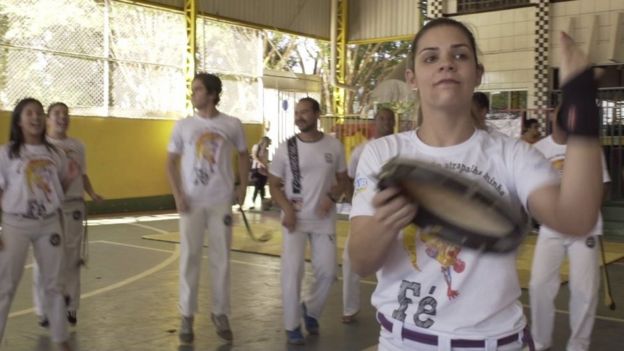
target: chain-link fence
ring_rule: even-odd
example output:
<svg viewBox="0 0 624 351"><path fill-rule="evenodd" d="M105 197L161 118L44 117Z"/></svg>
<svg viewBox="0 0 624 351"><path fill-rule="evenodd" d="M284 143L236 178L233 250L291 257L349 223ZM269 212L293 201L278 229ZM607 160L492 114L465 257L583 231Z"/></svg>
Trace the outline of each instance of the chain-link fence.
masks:
<svg viewBox="0 0 624 351"><path fill-rule="evenodd" d="M186 53L186 30L183 12L111 0L1 0L0 5L0 109L11 110L18 100L27 96L38 98L45 104L61 100L70 106L73 114L82 115L162 118L178 118L185 115L185 88L184 68ZM224 89L221 107L224 112L235 115L246 121L262 121L262 33L258 30L217 22L201 17L198 21L198 61L197 70L214 72L223 76Z"/></svg>
<svg viewBox="0 0 624 351"><path fill-rule="evenodd" d="M0 4L0 108L9 110L20 99L26 96L31 96L41 99L45 104L55 101L64 101L81 112L98 113L103 108L104 94L101 78L104 70L103 51L103 6L97 2L69 0L3 0ZM51 16L50 9L63 14L63 16Z"/></svg>

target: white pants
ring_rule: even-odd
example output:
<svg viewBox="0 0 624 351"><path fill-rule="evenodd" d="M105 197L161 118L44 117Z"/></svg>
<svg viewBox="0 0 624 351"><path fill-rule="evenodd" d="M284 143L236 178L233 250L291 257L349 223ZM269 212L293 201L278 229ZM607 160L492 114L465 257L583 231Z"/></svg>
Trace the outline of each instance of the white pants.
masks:
<svg viewBox="0 0 624 351"><path fill-rule="evenodd" d="M306 242L310 241L312 256L312 265L315 278L304 301L309 316L319 319L332 285L336 278L337 267L336 258L336 237L334 233L330 234L290 232L283 227L283 241L281 261L281 276L284 325L286 330L292 330L300 326L300 321L302 317L301 302L301 289L304 273L305 250Z"/></svg>
<svg viewBox="0 0 624 351"><path fill-rule="evenodd" d="M349 252L348 254L349 236L345 243L343 254L342 272L343 276L343 315L353 315L360 310L360 276L356 273L352 271L350 261Z"/></svg>
<svg viewBox="0 0 624 351"><path fill-rule="evenodd" d="M211 277L212 313L219 315L230 313L230 265L229 261L232 233L232 217L231 204L206 207L192 207L190 213L180 215L180 240L181 244L179 290L180 297L179 308L182 315L190 317L198 312L198 290L203 243L206 230L208 230L208 258Z"/></svg>
<svg viewBox="0 0 624 351"><path fill-rule="evenodd" d="M383 328L382 327L379 339L378 351L400 351L407 350L430 351L521 351L528 350L528 347L524 346L521 340L506 345L498 346L496 344L496 340L492 340L489 346L485 348L452 348L450 345L450 339L448 340L449 344L445 345L428 345L405 339L399 339L390 332Z"/></svg>
<svg viewBox="0 0 624 351"><path fill-rule="evenodd" d="M33 244L34 257L40 267L41 282L43 287L43 298L44 314L49 317L51 337L54 342L63 342L69 338L65 313L65 306L62 289L63 249L60 221L57 215L44 220L26 219L8 214L2 214L2 237L4 244L4 249L0 251L0 341L2 338L7 321L12 301L22 275L28 251L29 244Z"/></svg>
<svg viewBox="0 0 624 351"><path fill-rule="evenodd" d="M544 235L539 235L534 255L530 284L530 298L532 323L532 332L537 350L542 350L551 346L555 312L554 300L557 295L560 285L560 267L567 253L570 265L569 278L570 299L569 303L571 332L567 347L567 351L574 351L589 350L590 338L595 318L598 299L599 277L599 240L596 236L581 238L566 238Z"/></svg>
<svg viewBox="0 0 624 351"><path fill-rule="evenodd" d="M63 212L64 266L63 272L64 290L64 295L69 297L69 304L66 310L73 311L77 311L79 307L80 297L80 269L81 251L84 238L84 226L85 206L82 201L74 201L63 204ZM44 315L42 303L44 291L38 265L35 261L33 268L33 300L36 314L40 316Z"/></svg>

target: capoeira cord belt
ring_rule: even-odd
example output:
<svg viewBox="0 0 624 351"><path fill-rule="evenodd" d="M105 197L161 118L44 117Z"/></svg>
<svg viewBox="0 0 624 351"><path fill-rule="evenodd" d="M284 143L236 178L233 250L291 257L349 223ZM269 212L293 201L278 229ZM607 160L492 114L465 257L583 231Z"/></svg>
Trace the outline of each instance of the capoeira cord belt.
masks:
<svg viewBox="0 0 624 351"><path fill-rule="evenodd" d="M301 190L302 186L301 181L301 174L299 166L299 160L297 144L297 137L293 136L287 140L287 148L289 160L290 165L293 177L292 182L292 190L295 195L301 194Z"/></svg>
<svg viewBox="0 0 624 351"><path fill-rule="evenodd" d="M584 71L573 78L562 86L562 100L559 112L557 116L557 124L564 130L571 135L581 136L595 138L599 137L599 110L596 103L597 93L597 89L592 69L589 68Z"/></svg>

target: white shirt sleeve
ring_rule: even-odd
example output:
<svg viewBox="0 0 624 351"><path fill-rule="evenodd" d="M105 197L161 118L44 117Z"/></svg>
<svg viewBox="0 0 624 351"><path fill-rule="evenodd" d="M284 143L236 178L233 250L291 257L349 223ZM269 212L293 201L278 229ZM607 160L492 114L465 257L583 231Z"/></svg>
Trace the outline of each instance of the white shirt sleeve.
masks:
<svg viewBox="0 0 624 351"><path fill-rule="evenodd" d="M372 216L375 211L372 204L372 200L377 191L377 180L376 176L382 167L382 163L380 158L371 147L367 146L362 153L358 165L355 176L354 185L354 195L352 201L352 206L350 214L350 218L358 216Z"/></svg>
<svg viewBox="0 0 624 351"><path fill-rule="evenodd" d="M170 140L169 145L168 143L167 152L177 154L182 154L184 150L184 141L182 136L181 125L184 120L179 120L174 126Z"/></svg>
<svg viewBox="0 0 624 351"><path fill-rule="evenodd" d="M337 165L337 173L342 173L346 171L347 171L346 162L345 150L343 144L339 141L337 142L338 146L337 161L336 167Z"/></svg>
<svg viewBox="0 0 624 351"><path fill-rule="evenodd" d="M542 187L547 185L560 183L560 179L559 172L553 168L549 161L545 158L543 154L529 144L522 141L517 141L513 148L512 167L512 172L513 182L516 186L517 196L528 212L528 198L532 192Z"/></svg>
<svg viewBox="0 0 624 351"><path fill-rule="evenodd" d="M244 129L241 121L237 119L236 120L236 132L234 142L235 146L239 152L247 152L247 147L246 138L244 133Z"/></svg>
<svg viewBox="0 0 624 351"><path fill-rule="evenodd" d="M269 167L269 172L273 175L284 180L286 175L288 158L287 155L287 149L286 142L284 142L279 145L274 154L273 159Z"/></svg>
<svg viewBox="0 0 624 351"><path fill-rule="evenodd" d="M363 147L363 145L358 145L352 150L351 157L348 168L348 176L353 179L355 178L355 175L358 163Z"/></svg>

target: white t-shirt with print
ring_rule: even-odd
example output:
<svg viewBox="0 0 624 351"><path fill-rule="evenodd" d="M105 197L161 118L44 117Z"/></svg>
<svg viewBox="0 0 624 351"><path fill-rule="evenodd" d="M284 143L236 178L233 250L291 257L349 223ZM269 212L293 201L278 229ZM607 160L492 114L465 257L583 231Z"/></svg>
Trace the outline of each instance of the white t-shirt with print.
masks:
<svg viewBox="0 0 624 351"><path fill-rule="evenodd" d="M351 156L347 172L348 172L348 176L352 179L354 179L358 163L361 156L362 152L368 141L367 141L360 144L353 149L351 153Z"/></svg>
<svg viewBox="0 0 624 351"><path fill-rule="evenodd" d="M566 144L559 144L554 141L551 134L532 145L543 154L546 158L559 173L561 175L563 171L567 146ZM595 226L588 234L589 236L594 235L602 235L603 229L603 223L601 214L599 214L598 220ZM558 236L562 237L564 235L544 225L540 225L539 235ZM604 154L602 154L602 166L603 182L606 183L611 181L607 168Z"/></svg>
<svg viewBox="0 0 624 351"><path fill-rule="evenodd" d="M378 284L372 298L373 305L390 320L425 333L458 337L499 337L520 331L525 325L522 307L518 300L521 294L516 268L516 254L484 254L477 251L452 245L424 233L415 235L416 265L412 264L409 254L403 243L402 232L386 254L387 259L377 273ZM541 154L525 143L500 134L477 130L468 140L460 144L447 147L434 147L424 144L413 130L369 142L360 159L355 181L356 187L350 217L373 216L372 198L378 190L376 176L384 164L395 156L429 162L458 173L479 184L501 198L511 209L519 211L526 207L529 194L542 186L559 182L558 176Z"/></svg>
<svg viewBox="0 0 624 351"><path fill-rule="evenodd" d="M23 215L32 218L40 218L55 212L61 206L64 196L61 180L66 174L67 161L62 151L49 150L45 145L22 145L19 157L9 158L9 145L5 144L0 149L0 187L3 191L2 198L2 211L6 213Z"/></svg>
<svg viewBox="0 0 624 351"><path fill-rule="evenodd" d="M268 164L268 150L265 148L260 148L260 144L254 144L252 147L251 153L252 157L251 169L257 169L261 167L261 163L258 160L262 161L265 165Z"/></svg>
<svg viewBox="0 0 624 351"><path fill-rule="evenodd" d="M213 118L203 118L196 115L178 121L174 127L168 148L169 153L181 155L181 163L180 168L182 183L182 189L191 205L204 205L231 204L233 200L234 184L234 177L232 163L232 153L234 148L239 152L247 152L247 147L241 120L221 113Z"/></svg>
<svg viewBox="0 0 624 351"><path fill-rule="evenodd" d="M68 200L72 199L83 198L84 192L84 185L82 176L87 174L86 166L85 149L84 144L75 138L68 137L64 139L58 139L47 137L47 140L52 144L61 150L63 150L67 158L69 168L75 167L81 171L76 173L81 174L74 179L65 193L65 199Z"/></svg>
<svg viewBox="0 0 624 351"><path fill-rule="evenodd" d="M328 135L324 135L318 142L303 142L297 137L297 143L299 166L301 177L301 194L294 194L292 185L293 177L288 152L287 141L280 144L277 149L270 165L270 173L284 181L284 188L286 196L294 205L297 210L297 220L296 231L328 234L335 233L336 213L335 205L326 217L322 218L317 215L316 210L320 202L321 197L326 195L337 181L336 173L346 172L344 148L340 141Z"/></svg>

